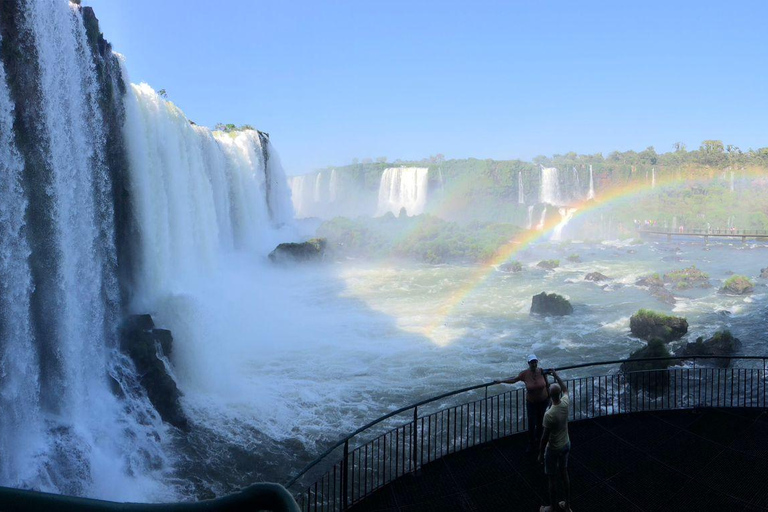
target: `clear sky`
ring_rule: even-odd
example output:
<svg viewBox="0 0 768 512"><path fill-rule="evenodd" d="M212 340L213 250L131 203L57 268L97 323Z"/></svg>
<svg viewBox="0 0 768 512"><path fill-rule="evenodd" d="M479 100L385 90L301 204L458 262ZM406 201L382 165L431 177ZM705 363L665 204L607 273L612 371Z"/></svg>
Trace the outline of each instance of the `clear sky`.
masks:
<svg viewBox="0 0 768 512"><path fill-rule="evenodd" d="M768 146L768 0L721 1L521 0L498 1L402 0L221 0L217 2L197 0L82 0L94 8L105 36L126 59L131 80L166 89L170 99L198 124L247 123L270 133L288 174L301 174L323 166L349 164L353 158L419 159L439 152L450 158L530 159L537 155L569 152L590 153L655 147L658 152L668 152L678 140L695 149L704 139L719 139L744 149Z"/></svg>

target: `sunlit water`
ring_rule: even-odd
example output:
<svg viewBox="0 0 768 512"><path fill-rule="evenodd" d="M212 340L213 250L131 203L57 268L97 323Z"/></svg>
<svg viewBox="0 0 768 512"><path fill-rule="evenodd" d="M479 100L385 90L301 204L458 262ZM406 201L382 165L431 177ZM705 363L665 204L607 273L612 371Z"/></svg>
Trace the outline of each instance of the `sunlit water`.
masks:
<svg viewBox="0 0 768 512"><path fill-rule="evenodd" d="M768 334L764 321L767 287L758 276L768 257L768 251L763 244L704 245L695 241L636 245L624 243L540 245L517 256L525 264L524 272L512 274L474 266L438 266L350 261L268 271L253 261L233 261L217 284L203 283L187 295L167 298L157 320L175 331L177 351L174 358L186 408L196 425L191 437L182 443L181 451L189 454L189 466L180 469L182 479L195 481L198 497L202 488L220 494L259 479L284 481L340 437L388 411L441 392L516 374L525 366L525 355L534 350L544 366L558 366L626 357L645 343L630 336L629 317L642 307L687 317L689 325L688 341L726 327L742 340L744 354L764 354ZM693 264L710 274L712 288L673 292L678 302L673 306L662 303L634 282L643 275L688 267ZM543 318L529 315L531 297L543 291L564 294L574 305L574 314L563 318ZM757 283L754 293L746 297L724 296L717 291L730 272L747 275ZM551 272L534 266L544 258L560 259L561 267ZM598 271L614 279L600 284L584 280L585 273ZM570 254L579 254L581 262L566 261Z"/></svg>

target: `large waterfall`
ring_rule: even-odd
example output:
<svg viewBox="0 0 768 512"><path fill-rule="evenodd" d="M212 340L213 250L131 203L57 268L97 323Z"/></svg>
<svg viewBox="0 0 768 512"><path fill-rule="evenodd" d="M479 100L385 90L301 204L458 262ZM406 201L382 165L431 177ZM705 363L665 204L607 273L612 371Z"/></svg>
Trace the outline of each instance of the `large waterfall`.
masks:
<svg viewBox="0 0 768 512"><path fill-rule="evenodd" d="M524 204L525 202L524 188L523 186L522 171L518 171L518 204Z"/></svg>
<svg viewBox="0 0 768 512"><path fill-rule="evenodd" d="M595 192L594 188L593 171L592 166L590 163L589 168L589 189L587 199L591 200L595 198Z"/></svg>
<svg viewBox="0 0 768 512"><path fill-rule="evenodd" d="M541 167L541 174L540 202L555 205L560 205L560 188L558 179L558 171L555 167L549 168Z"/></svg>
<svg viewBox="0 0 768 512"><path fill-rule="evenodd" d="M428 168L402 168L389 168L384 171L381 179L378 197L377 215L382 215L388 212L398 215L403 208L409 216L420 215L423 211L427 200Z"/></svg>
<svg viewBox="0 0 768 512"><path fill-rule="evenodd" d="M120 500L159 500L179 497L170 484L175 460L169 455L173 432L154 411L131 360L121 351L117 330L123 316L130 312L153 312L161 297L185 291L185 281L217 267L223 254L244 249L264 254L272 232L293 217L286 180L266 134L254 131L223 134L192 125L176 107L158 97L147 85L128 86L119 61L101 36L92 10L61 0L4 0L0 18L0 127L0 332L0 485Z"/></svg>

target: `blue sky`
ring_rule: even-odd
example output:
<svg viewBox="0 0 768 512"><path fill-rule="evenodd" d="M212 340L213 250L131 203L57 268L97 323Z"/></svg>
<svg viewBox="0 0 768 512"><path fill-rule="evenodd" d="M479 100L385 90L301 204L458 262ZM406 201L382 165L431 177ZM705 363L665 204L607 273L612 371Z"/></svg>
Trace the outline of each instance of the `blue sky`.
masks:
<svg viewBox="0 0 768 512"><path fill-rule="evenodd" d="M166 89L170 98L196 123L211 126L218 122L247 123L270 133L288 174L300 174L323 166L348 164L354 158L419 159L439 152L450 158L529 159L537 155L569 152L591 153L655 147L658 152L669 151L678 140L695 149L703 139L719 139L744 149L768 146L768 29L768 2L761 0L732 2L645 0L641 2L540 0L499 1L259 0L166 0L144 3L133 0L82 0L94 8L105 36L126 59L131 80Z"/></svg>

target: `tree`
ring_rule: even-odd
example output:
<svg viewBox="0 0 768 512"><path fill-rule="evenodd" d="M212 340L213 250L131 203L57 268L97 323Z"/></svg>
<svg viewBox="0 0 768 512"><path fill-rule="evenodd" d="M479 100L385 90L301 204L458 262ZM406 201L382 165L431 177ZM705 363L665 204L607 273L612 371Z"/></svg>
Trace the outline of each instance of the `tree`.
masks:
<svg viewBox="0 0 768 512"><path fill-rule="evenodd" d="M377 163L386 163L387 161L387 157L385 156L379 156L381 157L377 157L376 160Z"/></svg>
<svg viewBox="0 0 768 512"><path fill-rule="evenodd" d="M161 89L157 91L158 96L159 96L164 99L167 99L167 93L166 89Z"/></svg>
<svg viewBox="0 0 768 512"><path fill-rule="evenodd" d="M680 153L685 153L687 149L686 150L687 147L685 143L681 142L678 142L674 143L675 152Z"/></svg>

